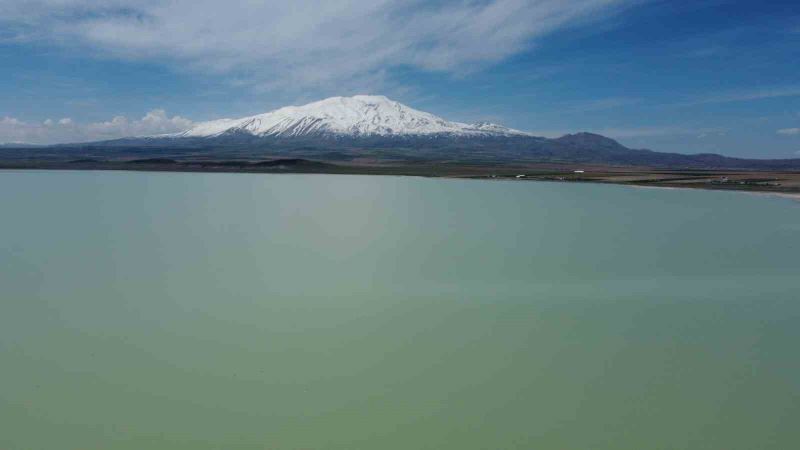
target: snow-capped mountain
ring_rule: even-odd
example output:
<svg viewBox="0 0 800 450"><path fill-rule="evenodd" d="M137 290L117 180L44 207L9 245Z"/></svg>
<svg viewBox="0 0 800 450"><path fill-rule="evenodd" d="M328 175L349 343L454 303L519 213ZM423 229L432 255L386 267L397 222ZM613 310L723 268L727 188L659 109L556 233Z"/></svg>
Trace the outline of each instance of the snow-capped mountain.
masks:
<svg viewBox="0 0 800 450"><path fill-rule="evenodd" d="M427 112L419 111L382 96L359 95L351 97L334 97L301 106L289 106L267 113L239 119L225 119L199 123L184 132L161 137L188 138L210 138L233 134L260 137L293 138L326 136L355 138L364 137L427 137L439 135L469 137L492 137L531 136L524 132L489 123L468 124L448 121Z"/></svg>
<svg viewBox="0 0 800 450"><path fill-rule="evenodd" d="M357 95L352 97L334 97L301 106L288 106L268 113L237 119L226 119L197 123L186 131L166 135L131 137L106 141L58 145L57 157L79 160L134 159L217 161L237 164L241 160L300 159L346 163L352 161L369 164L390 163L452 163L489 164L545 162L661 167L794 169L800 167L800 160L744 160L713 154L689 155L628 148L613 139L592 133L583 132L550 139L487 122L471 124L449 121L429 113L417 110L382 96ZM4 148L3 157L29 159L31 151ZM56 157L49 154L40 154L36 157Z"/></svg>

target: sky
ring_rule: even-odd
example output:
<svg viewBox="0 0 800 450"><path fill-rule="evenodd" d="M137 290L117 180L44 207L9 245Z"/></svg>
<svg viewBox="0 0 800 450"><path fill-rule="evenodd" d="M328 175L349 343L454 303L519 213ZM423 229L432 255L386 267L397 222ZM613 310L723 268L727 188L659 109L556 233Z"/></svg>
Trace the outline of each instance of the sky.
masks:
<svg viewBox="0 0 800 450"><path fill-rule="evenodd" d="M796 1L665 0L283 0L0 0L0 142L52 143L77 142L180 131L199 121L256 114L292 104L298 105L336 95L379 94L445 118L465 122L489 121L551 137L584 130L609 136L630 147L685 153L720 153L733 156L765 158L800 158L800 9Z"/></svg>

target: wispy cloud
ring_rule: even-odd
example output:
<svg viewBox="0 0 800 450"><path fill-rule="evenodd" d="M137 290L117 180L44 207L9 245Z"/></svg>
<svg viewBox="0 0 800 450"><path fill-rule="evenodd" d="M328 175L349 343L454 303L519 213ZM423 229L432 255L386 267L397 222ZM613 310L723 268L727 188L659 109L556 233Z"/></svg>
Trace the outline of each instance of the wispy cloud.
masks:
<svg viewBox="0 0 800 450"><path fill-rule="evenodd" d="M712 135L718 135L725 134L727 130L720 128L701 128L685 126L642 126L638 127L627 127L623 128L615 127L591 128L582 131L594 133L614 138L634 138L664 136L694 136L700 138L706 137ZM559 137L576 131L574 130L565 130L535 130L531 132L539 136L550 137Z"/></svg>
<svg viewBox="0 0 800 450"><path fill-rule="evenodd" d="M593 112L614 109L637 104L642 100L637 98L617 97L612 98L596 99L578 103L568 107L569 111L576 112Z"/></svg>
<svg viewBox="0 0 800 450"><path fill-rule="evenodd" d="M800 86L782 86L778 87L769 87L731 91L700 97L676 104L680 106L692 106L706 104L738 102L758 100L776 98L800 96Z"/></svg>
<svg viewBox="0 0 800 450"><path fill-rule="evenodd" d="M81 142L110 139L132 136L153 135L182 131L190 127L193 122L188 119L178 116L169 117L164 110L156 109L149 112L140 119L129 119L124 116L118 116L106 121L87 123L78 123L69 118L62 118L58 120L48 119L42 122L28 122L12 117L0 118L0 142L19 142L39 144L47 144L71 142Z"/></svg>
<svg viewBox="0 0 800 450"><path fill-rule="evenodd" d="M685 56L689 58L707 58L717 56L725 52L724 48L720 46L707 46L695 49L694 49L687 52Z"/></svg>
<svg viewBox="0 0 800 450"><path fill-rule="evenodd" d="M645 126L643 127L619 128L608 128L597 130L598 133L613 137L620 138L648 137L659 136L694 136L700 138L706 137L712 134L720 135L727 131L721 128L673 126Z"/></svg>
<svg viewBox="0 0 800 450"><path fill-rule="evenodd" d="M538 39L563 28L580 25L612 15L627 5L640 3L644 0L446 0L435 2L420 0L308 0L274 1L229 0L223 4L215 0L107 0L103 2L84 0L0 0L0 27L16 31L16 38L48 40L95 48L115 57L158 59L206 71L214 71L242 78L267 90L329 86L364 77L373 79L388 68L408 67L456 74L480 69L535 46Z"/></svg>
<svg viewBox="0 0 800 450"><path fill-rule="evenodd" d="M800 128L784 128L786 129L782 129L776 130L777 134L786 135L800 135Z"/></svg>

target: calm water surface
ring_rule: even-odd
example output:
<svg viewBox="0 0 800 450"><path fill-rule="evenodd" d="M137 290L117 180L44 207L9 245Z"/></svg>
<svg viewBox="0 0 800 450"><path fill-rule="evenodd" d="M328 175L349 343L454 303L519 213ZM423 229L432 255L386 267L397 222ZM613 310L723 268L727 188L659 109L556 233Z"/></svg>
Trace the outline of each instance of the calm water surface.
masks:
<svg viewBox="0 0 800 450"><path fill-rule="evenodd" d="M596 185L440 180L393 177L0 171L0 449L615 449L789 449L800 445L800 204L790 200L731 193L641 189Z"/></svg>

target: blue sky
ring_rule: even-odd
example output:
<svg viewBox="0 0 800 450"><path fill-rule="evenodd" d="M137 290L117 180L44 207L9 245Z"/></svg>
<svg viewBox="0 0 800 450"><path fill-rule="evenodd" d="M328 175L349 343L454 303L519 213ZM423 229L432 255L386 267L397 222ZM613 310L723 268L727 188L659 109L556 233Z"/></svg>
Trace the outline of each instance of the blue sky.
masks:
<svg viewBox="0 0 800 450"><path fill-rule="evenodd" d="M174 131L201 120L256 114L289 104L300 104L334 95L383 94L416 108L458 121L487 120L549 136L584 130L609 135L632 147L688 153L713 152L737 156L780 158L800 157L800 10L796 1L516 0L470 1L372 0L275 2L244 0L108 0L101 3L87 0L0 0L0 142L68 142Z"/></svg>

